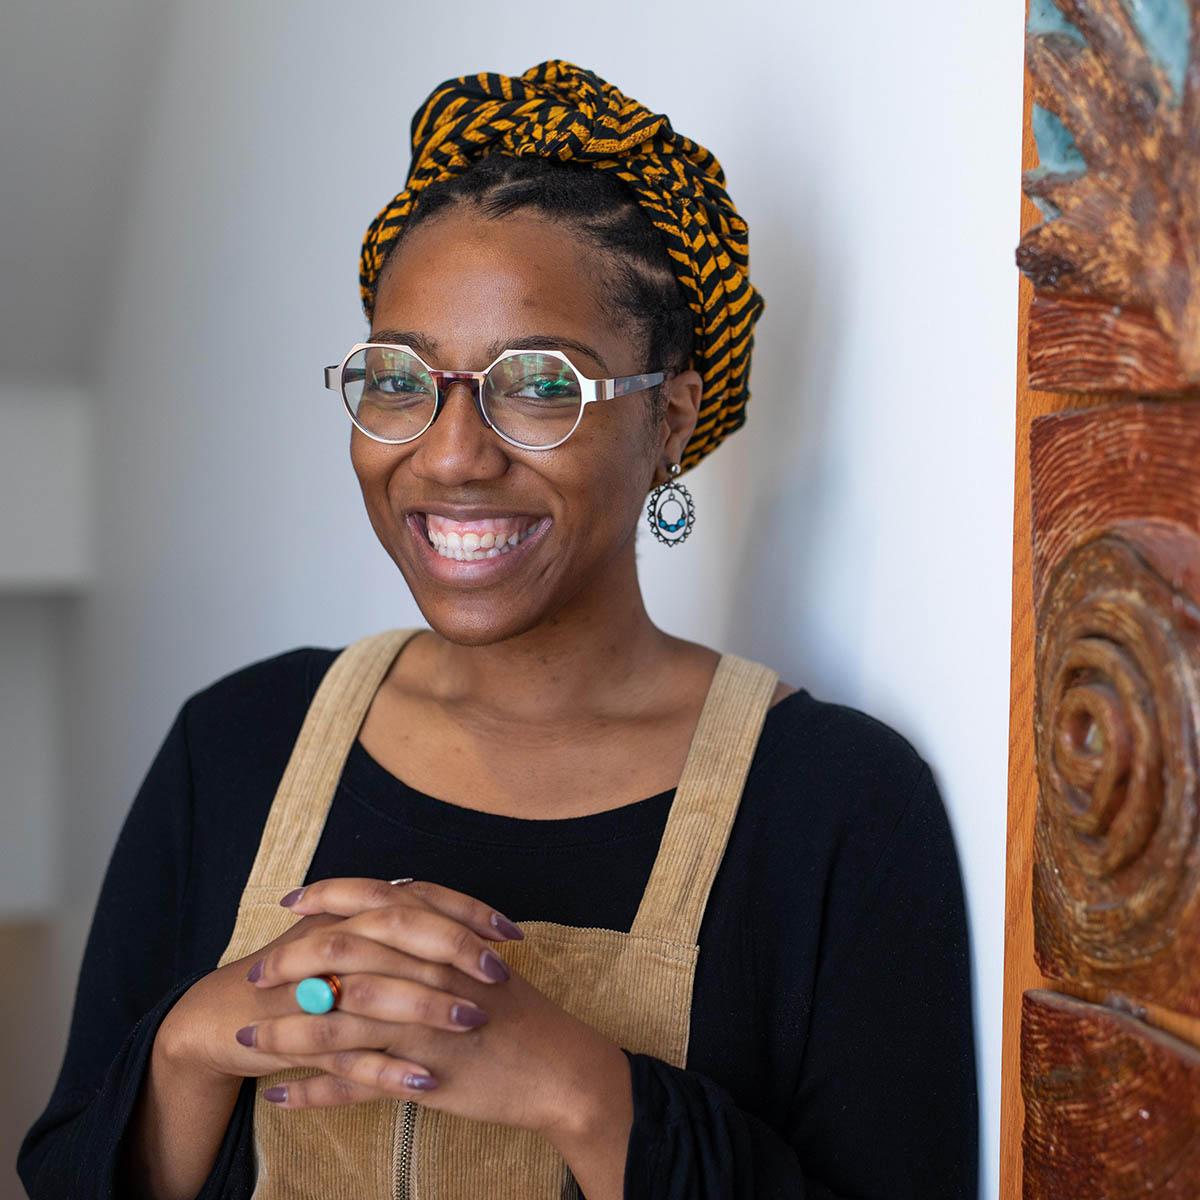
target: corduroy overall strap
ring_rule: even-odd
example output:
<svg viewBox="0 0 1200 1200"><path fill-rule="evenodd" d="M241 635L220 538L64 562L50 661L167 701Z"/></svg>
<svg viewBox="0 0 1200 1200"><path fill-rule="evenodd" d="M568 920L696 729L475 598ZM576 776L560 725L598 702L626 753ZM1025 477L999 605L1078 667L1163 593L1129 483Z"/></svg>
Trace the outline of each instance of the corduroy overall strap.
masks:
<svg viewBox="0 0 1200 1200"><path fill-rule="evenodd" d="M301 884L311 862L348 755L377 690L402 646L422 628L390 629L361 638L344 648L326 671L312 699L268 816L247 885L287 889Z"/></svg>
<svg viewBox="0 0 1200 1200"><path fill-rule="evenodd" d="M630 932L695 945L711 886L722 858L739 804L745 782L778 679L776 671L760 663L732 654L721 655L691 742L654 865Z"/></svg>

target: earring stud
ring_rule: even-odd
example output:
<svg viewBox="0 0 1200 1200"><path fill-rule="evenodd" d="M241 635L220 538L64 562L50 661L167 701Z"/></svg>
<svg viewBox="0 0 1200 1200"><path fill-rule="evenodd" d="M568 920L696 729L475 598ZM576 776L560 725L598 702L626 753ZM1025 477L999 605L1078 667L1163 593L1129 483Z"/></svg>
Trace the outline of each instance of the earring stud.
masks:
<svg viewBox="0 0 1200 1200"><path fill-rule="evenodd" d="M669 546L673 546L684 541L691 531L695 520L695 511L693 499L687 488L681 483L676 482L676 478L681 472L681 463L672 463L669 469L672 478L655 488L650 495L647 510L647 518L654 536L661 542Z"/></svg>

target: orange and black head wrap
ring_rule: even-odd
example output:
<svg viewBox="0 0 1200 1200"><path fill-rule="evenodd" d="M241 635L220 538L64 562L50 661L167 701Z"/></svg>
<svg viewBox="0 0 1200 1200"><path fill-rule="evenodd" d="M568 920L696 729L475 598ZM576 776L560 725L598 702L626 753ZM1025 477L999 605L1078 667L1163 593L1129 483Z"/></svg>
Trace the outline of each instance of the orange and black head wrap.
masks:
<svg viewBox="0 0 1200 1200"><path fill-rule="evenodd" d="M390 250L426 186L466 171L475 160L493 154L573 160L615 174L662 235L669 260L694 317L693 367L703 376L703 397L696 427L680 463L685 472L744 423L754 325L765 303L748 278L748 227L731 202L720 163L706 148L675 132L665 114L653 113L589 70L552 58L514 77L487 72L453 78L436 87L414 115L411 126L412 159L405 186L374 218L366 233L360 253L360 292L367 319L372 320L376 284Z"/></svg>

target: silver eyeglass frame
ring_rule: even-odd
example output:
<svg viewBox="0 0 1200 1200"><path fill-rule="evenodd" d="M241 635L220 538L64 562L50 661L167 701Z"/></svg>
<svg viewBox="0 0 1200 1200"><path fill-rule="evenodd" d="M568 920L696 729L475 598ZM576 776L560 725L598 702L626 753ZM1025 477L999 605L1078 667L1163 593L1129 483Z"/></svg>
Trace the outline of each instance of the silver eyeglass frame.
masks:
<svg viewBox="0 0 1200 1200"><path fill-rule="evenodd" d="M588 404L633 393L663 382L667 377L666 371L599 379L589 377L560 349L505 349L482 371L452 371L433 368L409 345L378 342L360 342L351 347L340 363L324 367L325 388L338 392L353 423L363 434L375 441L387 444L406 444L421 436L434 422L442 409L445 395L450 385L455 382L471 383L476 410L484 424L510 445L527 450L550 450L562 445L578 428ZM573 370L583 386L579 410L574 424L564 436L552 444L536 446L521 442L507 435L490 421L483 402L483 383L488 374L502 361L511 356L530 353L542 354L561 360ZM362 350L372 347L401 350L417 359L435 382L435 400L432 414L426 425L411 437L394 439L382 437L369 431L357 419L344 390L344 372L349 359ZM586 395L589 384L594 394Z"/></svg>

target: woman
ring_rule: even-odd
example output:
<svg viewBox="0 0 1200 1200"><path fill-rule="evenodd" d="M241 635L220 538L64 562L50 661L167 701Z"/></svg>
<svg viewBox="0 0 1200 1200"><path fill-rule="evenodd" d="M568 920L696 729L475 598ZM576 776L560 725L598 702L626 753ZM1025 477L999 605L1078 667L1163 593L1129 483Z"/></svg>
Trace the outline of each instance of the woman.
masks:
<svg viewBox="0 0 1200 1200"><path fill-rule="evenodd" d="M245 666L186 699L134 801L111 859L87 944L64 1063L50 1103L24 1138L17 1166L31 1197L432 1197L967 1197L976 1195L977 1117L967 932L957 859L932 771L903 736L869 715L780 682L770 667L669 635L650 622L639 592L634 547L643 509L661 541L683 541L695 514L679 476L744 422L752 330L763 303L747 277L746 234L714 157L590 71L553 59L516 77L464 76L436 88L413 119L409 181L369 227L359 267L370 336L326 374L352 415L351 455L372 526L409 586L429 627L383 631L340 649L303 647Z"/></svg>

